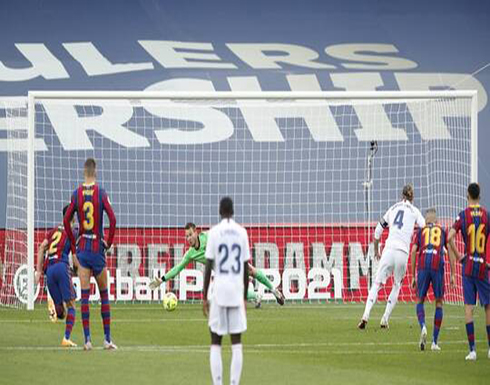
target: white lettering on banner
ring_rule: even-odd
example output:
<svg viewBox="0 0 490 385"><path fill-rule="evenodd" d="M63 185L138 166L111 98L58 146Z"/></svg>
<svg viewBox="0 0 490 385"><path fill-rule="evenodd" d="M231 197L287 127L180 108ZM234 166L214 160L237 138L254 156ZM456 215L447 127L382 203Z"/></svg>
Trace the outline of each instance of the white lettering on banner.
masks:
<svg viewBox="0 0 490 385"><path fill-rule="evenodd" d="M469 101L453 100L455 101L444 100L444 102L434 101L439 108L433 108L434 114L430 119L426 119L427 115L426 107L422 107L420 103L412 102L407 103L408 108L413 119L420 132L422 139L426 140L443 139L451 139L451 135L448 128L446 121L448 117L467 117L470 111ZM456 84L453 88L462 90L473 89L478 90L478 98L479 110L483 109L487 102L487 94L482 84L475 77L462 74L439 74L435 76L431 73L395 73L395 77L401 89L406 90L428 90L436 88L441 88L446 89Z"/></svg>
<svg viewBox="0 0 490 385"><path fill-rule="evenodd" d="M184 269L180 274L179 299L180 300L187 300L187 292L201 292L203 288L203 275L202 271L199 271L195 269Z"/></svg>
<svg viewBox="0 0 490 385"><path fill-rule="evenodd" d="M333 65L322 63L316 61L319 57L318 53L314 50L303 46L290 44L284 44L264 43L260 44L246 43L229 43L225 45L237 56L244 62L254 69L279 69L284 68L277 63L284 63L291 65L307 68L318 69L334 69L337 68Z"/></svg>
<svg viewBox="0 0 490 385"><path fill-rule="evenodd" d="M133 148L151 146L146 138L137 134L123 126L133 115L133 109L128 101L122 101L117 104L110 104L98 101L96 102L77 101L75 106L81 106L98 107L102 109L102 113L98 115L79 116L74 104L68 106L51 102L44 102L43 106L61 143L65 150L92 150L93 146L88 136L87 131L92 129L101 135L124 147ZM86 110L91 111L91 107Z"/></svg>
<svg viewBox="0 0 490 385"><path fill-rule="evenodd" d="M286 243L286 250L284 264L284 269L297 268L305 271L304 243Z"/></svg>
<svg viewBox="0 0 490 385"><path fill-rule="evenodd" d="M398 53L398 49L393 44L361 44L342 44L329 46L325 48L325 52L329 55L340 60L347 60L356 63L342 63L342 66L348 69L367 70L406 70L415 68L418 66L416 62L406 59L392 56L380 55L375 54Z"/></svg>
<svg viewBox="0 0 490 385"><path fill-rule="evenodd" d="M187 121L198 122L199 129L189 130L189 124L177 124L177 127L170 127L164 130L154 130L155 134L159 142L163 144L173 144L178 145L211 143L216 142L223 141L231 137L234 131L234 127L232 122L226 114L216 109L209 106L192 105L181 102L161 102L143 101L142 104L148 112L163 118L170 119L174 119L178 121ZM172 79L153 84L145 90L150 91L215 91L212 81L197 79ZM185 131L180 128L185 126Z"/></svg>
<svg viewBox="0 0 490 385"><path fill-rule="evenodd" d="M165 68L205 68L234 69L238 68L234 64L222 62L221 58L213 52L214 48L211 43L183 42L155 40L140 40L139 43L149 54Z"/></svg>
<svg viewBox="0 0 490 385"><path fill-rule="evenodd" d="M101 54L99 50L90 42L77 42L75 43L63 43L63 47L68 51L73 58L79 62L89 76L96 76L139 71L155 69L151 62L135 63L114 64Z"/></svg>
<svg viewBox="0 0 490 385"><path fill-rule="evenodd" d="M287 269L283 270L282 280L283 284L282 286L283 292L285 299L292 300L300 300L305 298L306 290L306 278L304 270L297 268ZM293 281L297 283L295 291L291 291L291 286Z"/></svg>
<svg viewBox="0 0 490 385"><path fill-rule="evenodd" d="M133 283L133 279L131 276L127 276L122 274L121 269L116 269L116 296L118 300L125 301L131 301L133 298L133 290L134 292Z"/></svg>
<svg viewBox="0 0 490 385"><path fill-rule="evenodd" d="M371 283L379 261L374 258L374 245L370 243L366 254L364 254L361 243L357 242L349 243L347 259L349 267L349 290L357 290L361 288L360 281L360 275L370 277L370 283ZM369 274L370 266L373 274Z"/></svg>
<svg viewBox="0 0 490 385"><path fill-rule="evenodd" d="M362 128L354 129L354 133L359 141L371 141L374 137L379 141L407 141L408 137L403 129L394 128L385 111L383 105L364 104L353 107ZM344 89L347 91L374 91L383 85L383 81L379 73L355 73L351 74L339 73L332 73L331 78L335 87Z"/></svg>
<svg viewBox="0 0 490 385"><path fill-rule="evenodd" d="M318 243L314 242L311 246L312 250L312 266L315 268L322 268L331 271L335 268L335 269L339 270L342 274L343 270L343 253L344 243L336 242L332 243L330 250L330 254L328 256L326 250L324 243ZM340 278L343 279L343 274Z"/></svg>
<svg viewBox="0 0 490 385"><path fill-rule="evenodd" d="M312 268L308 273L308 279L311 282L308 286L308 299L330 299L331 296L327 289L330 284L331 278L330 272L328 270L320 268Z"/></svg>
<svg viewBox="0 0 490 385"><path fill-rule="evenodd" d="M0 60L0 81L16 82L30 80L40 76L47 80L62 79L66 79L70 77L60 60L55 57L44 44L37 43L35 44L15 44L16 47L31 64L31 66L26 68L7 68Z"/></svg>
<svg viewBox="0 0 490 385"><path fill-rule="evenodd" d="M139 247L135 244L117 244L117 266L123 276L131 276L134 278L140 276L139 272L139 268L141 264L141 252Z"/></svg>
<svg viewBox="0 0 490 385"><path fill-rule="evenodd" d="M255 266L260 269L264 269L266 265L271 269L279 269L279 251L278 246L274 243L267 243L259 242L254 244L255 258ZM267 264L265 263L267 258Z"/></svg>
<svg viewBox="0 0 490 385"><path fill-rule="evenodd" d="M136 300L145 301L150 301L152 298L152 291L149 286L149 285L151 281L149 277L136 277L135 280L135 298Z"/></svg>

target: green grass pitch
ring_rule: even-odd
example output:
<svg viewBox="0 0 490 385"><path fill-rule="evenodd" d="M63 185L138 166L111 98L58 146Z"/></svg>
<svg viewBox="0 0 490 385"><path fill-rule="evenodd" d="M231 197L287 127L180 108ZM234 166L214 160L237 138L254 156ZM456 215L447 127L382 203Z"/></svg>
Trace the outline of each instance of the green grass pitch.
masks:
<svg viewBox="0 0 490 385"><path fill-rule="evenodd" d="M440 338L441 353L418 350L419 327L416 319L414 304L399 304L394 311L389 330L380 330L378 324L384 308L383 304L375 305L367 331L358 331L356 326L363 310L363 304L330 304L309 305L264 305L262 309L248 308L248 330L244 337L244 365L241 384L430 384L490 384L490 364L483 309L477 308L475 314L475 328L478 358L477 362L465 362L467 347L462 306L446 306ZM91 305L91 326L94 351L85 352L79 348L70 351L59 347L64 329L64 321L53 324L48 320L45 306L38 306L35 311L0 309L0 384L133 384L211 384L208 356L209 335L200 305L180 305L174 313L165 312L159 305L118 304L112 306L112 339L121 348L117 351L102 351L102 327L99 305ZM77 317L72 339L81 346L83 339L80 311L77 307ZM225 384L229 381L230 348L227 337L223 352ZM430 336L432 331L433 305L427 304L426 315Z"/></svg>

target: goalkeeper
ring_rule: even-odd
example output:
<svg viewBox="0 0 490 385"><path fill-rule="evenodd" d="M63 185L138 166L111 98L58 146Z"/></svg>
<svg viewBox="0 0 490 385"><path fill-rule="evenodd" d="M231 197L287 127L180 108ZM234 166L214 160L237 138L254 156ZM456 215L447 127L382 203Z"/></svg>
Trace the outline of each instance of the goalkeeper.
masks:
<svg viewBox="0 0 490 385"><path fill-rule="evenodd" d="M204 232L198 233L194 223L187 223L185 227L185 237L190 246L184 256L182 261L171 269L165 275L160 278L155 278L150 284L150 289L156 289L164 282L172 279L176 276L188 265L193 262L197 262L202 264L206 264L205 253L208 235ZM249 272L251 277L256 279L272 292L278 304L283 305L285 301L283 295L279 289L274 289L272 283L262 271L255 268L249 263ZM255 302L259 308L261 299L253 290L249 290L247 294L247 300Z"/></svg>

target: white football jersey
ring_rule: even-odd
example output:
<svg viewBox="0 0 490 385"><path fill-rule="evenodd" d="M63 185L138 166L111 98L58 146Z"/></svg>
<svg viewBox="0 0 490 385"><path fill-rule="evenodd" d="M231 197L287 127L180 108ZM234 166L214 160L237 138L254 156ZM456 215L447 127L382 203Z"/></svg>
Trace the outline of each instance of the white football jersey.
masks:
<svg viewBox="0 0 490 385"><path fill-rule="evenodd" d="M234 307L243 305L244 297L244 263L250 259L250 253L248 236L246 230L232 219L223 219L220 223L212 228L208 233L208 237L205 255L206 259L214 261L213 299L220 306Z"/></svg>
<svg viewBox="0 0 490 385"><path fill-rule="evenodd" d="M422 229L425 225L425 220L419 210L407 200L403 200L393 205L385 214L382 219L381 224L384 228L389 226L389 235L386 242L385 247L404 251L408 254L414 229L415 223Z"/></svg>

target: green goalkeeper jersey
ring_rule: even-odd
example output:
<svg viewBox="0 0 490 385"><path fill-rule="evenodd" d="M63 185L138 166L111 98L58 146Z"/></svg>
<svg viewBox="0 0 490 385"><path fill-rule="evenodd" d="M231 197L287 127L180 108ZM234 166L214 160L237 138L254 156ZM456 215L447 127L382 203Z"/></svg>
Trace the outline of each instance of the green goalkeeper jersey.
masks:
<svg viewBox="0 0 490 385"><path fill-rule="evenodd" d="M164 276L166 281L173 279L176 276L188 265L192 262L198 262L196 263L206 264L205 252L206 248L207 240L207 233L202 232L198 235L199 243L199 248L195 249L194 247L190 247L184 255L182 260L179 264L175 266L169 271Z"/></svg>

